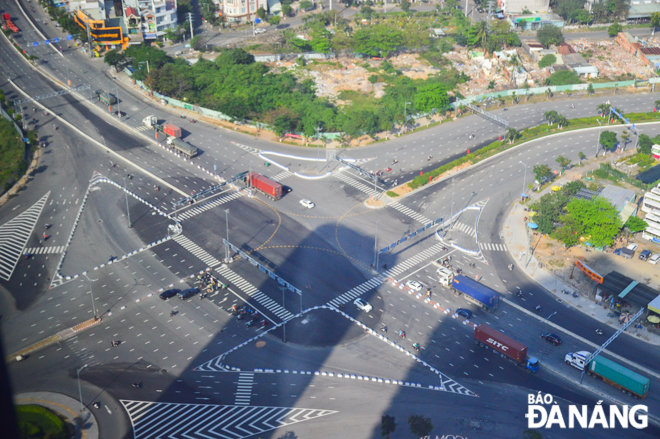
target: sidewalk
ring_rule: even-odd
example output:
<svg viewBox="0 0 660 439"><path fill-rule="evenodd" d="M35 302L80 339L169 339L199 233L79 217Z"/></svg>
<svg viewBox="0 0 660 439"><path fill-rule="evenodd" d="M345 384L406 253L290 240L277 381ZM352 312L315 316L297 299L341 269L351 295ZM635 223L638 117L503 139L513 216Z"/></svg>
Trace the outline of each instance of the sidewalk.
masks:
<svg viewBox="0 0 660 439"><path fill-rule="evenodd" d="M51 392L28 392L15 395L14 400L16 405L34 404L46 407L54 411L64 418L70 424L75 427L75 439L99 439L99 434L98 425L93 413L89 411L87 407L80 411L80 402L73 398L63 394Z"/></svg>
<svg viewBox="0 0 660 439"><path fill-rule="evenodd" d="M610 310L605 306L596 302L591 291L592 283L587 284L558 278L546 270L546 264L538 260L534 254L530 257L529 248L535 246L541 235L528 228L524 219L529 213L524 210L525 206L517 202L506 216L503 230L504 242L513 258L517 261L515 269L521 269L532 279L563 303L570 305L593 318L617 330L621 327L616 318L608 317ZM660 335L643 330L634 330L632 325L625 333L650 344L660 345ZM547 193L550 189L549 186L546 190L531 195L528 205ZM555 181L553 185L562 186L574 179L561 177ZM562 290L574 291L578 292L578 297L562 293ZM591 166L581 169L583 174L592 167L596 168L600 164L596 162Z"/></svg>

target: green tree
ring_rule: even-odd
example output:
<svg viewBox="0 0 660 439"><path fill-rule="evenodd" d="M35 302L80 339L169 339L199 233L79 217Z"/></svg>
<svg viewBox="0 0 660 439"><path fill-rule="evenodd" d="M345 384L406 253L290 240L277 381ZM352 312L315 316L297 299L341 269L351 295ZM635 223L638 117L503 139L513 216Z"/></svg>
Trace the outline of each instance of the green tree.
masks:
<svg viewBox="0 0 660 439"><path fill-rule="evenodd" d="M366 19L371 19L371 16L372 18L374 12L372 8L368 6L364 5L366 6L362 6L360 12Z"/></svg>
<svg viewBox="0 0 660 439"><path fill-rule="evenodd" d="M565 117L561 115L560 114L557 120L558 128L560 129L569 125L569 120Z"/></svg>
<svg viewBox="0 0 660 439"><path fill-rule="evenodd" d="M614 37L618 35L618 33L622 31L623 29L622 25L618 23L614 23L608 27L608 34L610 37Z"/></svg>
<svg viewBox="0 0 660 439"><path fill-rule="evenodd" d="M548 121L548 125L551 125L557 122L560 116L556 111L552 110L544 113L544 118Z"/></svg>
<svg viewBox="0 0 660 439"><path fill-rule="evenodd" d="M650 25L653 27L654 33L660 25L660 13L656 12L654 12L650 17Z"/></svg>
<svg viewBox="0 0 660 439"><path fill-rule="evenodd" d="M560 156L557 157L556 162L558 163L562 170L564 170L569 167L572 161L571 160L560 155Z"/></svg>
<svg viewBox="0 0 660 439"><path fill-rule="evenodd" d="M546 55L540 60L538 64L539 68L545 68L543 67L554 65L557 61L556 56L552 54L547 54L549 55Z"/></svg>
<svg viewBox="0 0 660 439"><path fill-rule="evenodd" d="M439 110L448 107L449 103L449 97L448 97L446 85L436 82L434 83L428 83L418 88L414 98L414 108L421 112L425 112L429 113L434 109Z"/></svg>
<svg viewBox="0 0 660 439"><path fill-rule="evenodd" d="M353 36L355 51L366 54L370 56L377 56L381 55L385 58L391 52L395 50L401 43L403 36L402 32L389 26L383 24L379 24L371 27L362 28L355 32Z"/></svg>
<svg viewBox="0 0 660 439"><path fill-rule="evenodd" d="M287 16L291 15L291 14L293 10L290 4L282 3L281 8L282 8L281 11L283 15Z"/></svg>
<svg viewBox="0 0 660 439"><path fill-rule="evenodd" d="M399 7L405 12L407 13L409 12L412 5L410 1L408 0L401 0Z"/></svg>
<svg viewBox="0 0 660 439"><path fill-rule="evenodd" d="M273 127L275 132L278 137L282 137L288 132L292 131L293 124L293 120L289 114L283 114L277 117L276 117L273 123Z"/></svg>
<svg viewBox="0 0 660 439"><path fill-rule="evenodd" d="M495 87L495 81L491 80L488 85L487 88L489 90L493 90Z"/></svg>
<svg viewBox="0 0 660 439"><path fill-rule="evenodd" d="M281 20L281 17L278 15L273 15L268 18L269 25L270 24L276 26L280 24Z"/></svg>
<svg viewBox="0 0 660 439"><path fill-rule="evenodd" d="M551 45L557 45L563 42L564 38L560 28L555 26L546 24L541 27L537 32L537 38L542 45L547 48Z"/></svg>
<svg viewBox="0 0 660 439"><path fill-rule="evenodd" d="M613 150L618 142L616 133L605 130L600 135L599 144L602 145L605 150Z"/></svg>
<svg viewBox="0 0 660 439"><path fill-rule="evenodd" d="M519 131L518 131L514 128L509 127L507 130L506 135L506 139L510 141L508 142L511 144L516 140L521 137L521 135Z"/></svg>
<svg viewBox="0 0 660 439"><path fill-rule="evenodd" d="M587 90L588 95L592 95L596 92L595 91L592 83L589 83L587 89Z"/></svg>
<svg viewBox="0 0 660 439"><path fill-rule="evenodd" d="M431 419L422 415L412 415L408 418L408 422L412 434L418 437L423 437L429 435L433 429L433 425Z"/></svg>
<svg viewBox="0 0 660 439"><path fill-rule="evenodd" d="M639 151L643 154L650 155L652 151L652 147L654 143L653 139L649 136L645 134L641 134L639 137L638 147Z"/></svg>
<svg viewBox="0 0 660 439"><path fill-rule="evenodd" d="M602 247L611 245L614 237L618 234L622 226L617 209L606 198L598 196L590 200L584 199L572 199L566 206L566 214L562 216L561 220L566 228L574 233L578 238L583 237L587 242L596 247Z"/></svg>
<svg viewBox="0 0 660 439"><path fill-rule="evenodd" d="M608 114L610 113L611 107L609 104L604 103L597 106L597 110L602 114Z"/></svg>
<svg viewBox="0 0 660 439"><path fill-rule="evenodd" d="M577 84L581 83L580 77L576 72L572 71L565 70L555 71L548 79L547 77L544 84L554 86L564 85Z"/></svg>
<svg viewBox="0 0 660 439"><path fill-rule="evenodd" d="M585 154L581 151L578 153L578 157L580 162L579 164L581 165L581 162L587 158Z"/></svg>
<svg viewBox="0 0 660 439"><path fill-rule="evenodd" d="M267 17L267 14L263 6L260 6L256 13L259 18L263 21L265 21ZM302 1L301 4L302 6Z"/></svg>
<svg viewBox="0 0 660 439"><path fill-rule="evenodd" d="M538 182L543 182L544 179L551 179L553 175L551 168L547 165L545 164L541 164L543 165L534 165L533 170L535 177Z"/></svg>
<svg viewBox="0 0 660 439"><path fill-rule="evenodd" d="M643 231L648 227L648 223L644 220L636 216L630 216L624 225L631 233L637 233Z"/></svg>
<svg viewBox="0 0 660 439"><path fill-rule="evenodd" d="M124 62L126 58L124 54L119 52L118 50L110 50L104 54L104 62L109 65L115 67L119 64L123 63Z"/></svg>
<svg viewBox="0 0 660 439"><path fill-rule="evenodd" d="M397 426L394 416L384 415L381 418L381 436L386 439L389 439L390 435L394 432Z"/></svg>

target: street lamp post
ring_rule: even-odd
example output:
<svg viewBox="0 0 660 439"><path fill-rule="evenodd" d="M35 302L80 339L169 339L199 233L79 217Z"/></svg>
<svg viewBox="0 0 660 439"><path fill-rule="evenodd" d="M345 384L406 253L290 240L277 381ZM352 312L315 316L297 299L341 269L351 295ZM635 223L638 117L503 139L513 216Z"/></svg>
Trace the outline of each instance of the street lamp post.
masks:
<svg viewBox="0 0 660 439"><path fill-rule="evenodd" d="M230 252L229 251L229 240L228 229L229 231L228 222L228 217L229 209L225 209L226 219L226 239L227 243L225 246L225 259L228 261Z"/></svg>
<svg viewBox="0 0 660 439"><path fill-rule="evenodd" d="M373 270L376 274L378 271L378 263L379 265L378 256L377 246L378 230L378 221L376 221L376 228L374 244L374 259Z"/></svg>
<svg viewBox="0 0 660 439"><path fill-rule="evenodd" d="M87 367L87 364L86 364L80 368L77 368L77 379L79 392L80 402L80 411L82 412L84 409L84 405L83 405L81 389L79 374L83 369Z"/></svg>
<svg viewBox="0 0 660 439"><path fill-rule="evenodd" d="M97 312L95 308L95 304L92 287L92 282L98 281L98 279L94 280L92 280L87 276L86 272L81 273L86 277L88 281L90 286L90 293L92 300L92 304L94 316L95 321L97 318Z"/></svg>
<svg viewBox="0 0 660 439"><path fill-rule="evenodd" d="M123 180L124 184L124 188L126 204L128 224L128 228L131 228L130 212L129 207L127 195L126 182L126 177L124 177Z"/></svg>
<svg viewBox="0 0 660 439"><path fill-rule="evenodd" d="M527 165L521 161L518 163L523 164L524 168L524 174L523 185L522 189L521 196L524 202L525 194L525 189L526 177L526 173Z"/></svg>
<svg viewBox="0 0 660 439"><path fill-rule="evenodd" d="M594 157L597 157L599 149L600 143L600 138L602 126L600 120L597 120L599 124L598 139L597 137L596 148L596 156Z"/></svg>
<svg viewBox="0 0 660 439"><path fill-rule="evenodd" d="M318 127L315 129L317 134L317 140L319 143L318 145L317 143L317 172L320 172L320 133L321 128L319 127Z"/></svg>
<svg viewBox="0 0 660 439"><path fill-rule="evenodd" d="M282 324L283 332L283 343L286 343L286 320L284 320ZM282 308L286 309L285 308L285 294L286 288L282 287L281 286L282 294Z"/></svg>
<svg viewBox="0 0 660 439"><path fill-rule="evenodd" d="M407 121L407 113L406 109L407 105L412 104L409 102L405 102L404 105L404 126L406 125Z"/></svg>
<svg viewBox="0 0 660 439"><path fill-rule="evenodd" d="M118 91L118 87L115 87L115 95L117 102L117 106L118 118L121 118L121 114L119 102Z"/></svg>

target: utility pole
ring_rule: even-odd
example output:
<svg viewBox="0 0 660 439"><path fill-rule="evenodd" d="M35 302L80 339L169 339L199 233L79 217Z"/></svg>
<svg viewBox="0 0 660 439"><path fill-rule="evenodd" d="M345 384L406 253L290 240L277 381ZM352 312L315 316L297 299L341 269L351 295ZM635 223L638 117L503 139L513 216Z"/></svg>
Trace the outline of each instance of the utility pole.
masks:
<svg viewBox="0 0 660 439"><path fill-rule="evenodd" d="M119 104L118 87L115 87L115 97L117 101L117 106L118 118L121 118L121 113Z"/></svg>
<svg viewBox="0 0 660 439"><path fill-rule="evenodd" d="M99 279L93 280L89 279L89 278L86 273L87 272L82 272L83 276L88 280L90 288L90 293L92 300L92 304L94 316L94 319L97 320L97 311L96 313L94 298L92 288L92 282L94 282L98 280Z"/></svg>
<svg viewBox="0 0 660 439"><path fill-rule="evenodd" d="M94 57L93 56L92 43L91 38L91 34L89 24L89 16L86 16L86 23L85 21L89 48L90 58Z"/></svg>
<svg viewBox="0 0 660 439"><path fill-rule="evenodd" d="M126 182L126 177L123 178L124 186L125 197L126 203L126 207L128 223L128 228L131 228L130 212L129 207L127 195Z"/></svg>
<svg viewBox="0 0 660 439"><path fill-rule="evenodd" d="M286 320L283 320L282 326L283 330L283 343L286 343ZM284 287L280 287L282 291L282 308L285 308L285 294L286 288Z"/></svg>
<svg viewBox="0 0 660 439"><path fill-rule="evenodd" d="M317 172L320 172L320 145L321 144L317 145ZM321 127L316 127L318 128L315 128L317 135L317 141L321 142L320 141L320 133Z"/></svg>
<svg viewBox="0 0 660 439"><path fill-rule="evenodd" d="M452 178L452 199L450 211L450 222L449 226L446 230L446 231L445 235L451 228L453 224L453 214L454 200L454 196L455 180L456 179Z"/></svg>
<svg viewBox="0 0 660 439"><path fill-rule="evenodd" d="M525 194L525 189L526 177L526 173L527 165L521 161L520 160L520 164L523 164L524 168L524 174L523 185L521 194L521 198L523 199L524 202Z"/></svg>
<svg viewBox="0 0 660 439"><path fill-rule="evenodd" d="M600 142L600 138L602 126L600 120L597 120L599 124L599 128L597 141L596 144L596 156L594 157L597 157L599 150Z"/></svg>
<svg viewBox="0 0 660 439"><path fill-rule="evenodd" d="M188 18L190 26L191 40L192 40L194 36L193 25L193 18L192 20L193 15L190 11L188 14ZM191 48L192 49L193 49L192 45Z"/></svg>

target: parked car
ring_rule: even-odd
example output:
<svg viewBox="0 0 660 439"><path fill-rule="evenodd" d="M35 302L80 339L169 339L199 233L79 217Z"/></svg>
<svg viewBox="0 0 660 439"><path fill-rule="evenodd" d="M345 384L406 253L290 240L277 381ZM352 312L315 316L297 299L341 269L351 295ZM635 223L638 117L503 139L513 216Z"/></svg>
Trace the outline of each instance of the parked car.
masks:
<svg viewBox="0 0 660 439"><path fill-rule="evenodd" d="M302 199L299 203L304 207L308 209L311 209L315 207L315 204L310 200L306 199Z"/></svg>
<svg viewBox="0 0 660 439"><path fill-rule="evenodd" d="M423 287L423 285L419 282L412 280L408 280L405 285L414 291L421 291Z"/></svg>
<svg viewBox="0 0 660 439"><path fill-rule="evenodd" d="M268 30L267 29L259 28L254 30L255 34L259 34L264 33Z"/></svg>
<svg viewBox="0 0 660 439"><path fill-rule="evenodd" d="M626 248L634 252L638 249L638 244L634 243L630 243Z"/></svg>
<svg viewBox="0 0 660 439"><path fill-rule="evenodd" d="M471 318L473 315L473 314L470 310L462 308L458 308L457 310L456 308L456 314L464 317L467 319Z"/></svg>
<svg viewBox="0 0 660 439"><path fill-rule="evenodd" d="M562 343L562 341L560 337L555 334L551 333L542 333L541 338L552 344L556 346Z"/></svg>
<svg viewBox="0 0 660 439"><path fill-rule="evenodd" d="M654 254L649 258L648 262L654 265L656 265L660 259L660 254L656 254L658 253Z"/></svg>
<svg viewBox="0 0 660 439"><path fill-rule="evenodd" d="M645 261L646 261L651 257L652 253L651 251L647 250L643 250L639 255L639 259Z"/></svg>
<svg viewBox="0 0 660 439"><path fill-rule="evenodd" d="M360 298L356 298L354 301L354 305L360 310L368 313L369 312L373 309L372 305Z"/></svg>
<svg viewBox="0 0 660 439"><path fill-rule="evenodd" d="M618 248L613 251L614 256L615 255L621 255L622 248Z"/></svg>
<svg viewBox="0 0 660 439"><path fill-rule="evenodd" d="M165 300L175 296L180 293L180 290L178 289L170 289L161 293L159 296L162 300Z"/></svg>
<svg viewBox="0 0 660 439"><path fill-rule="evenodd" d="M193 296L201 291L197 288L191 288L180 292L179 294L179 298L183 300Z"/></svg>

